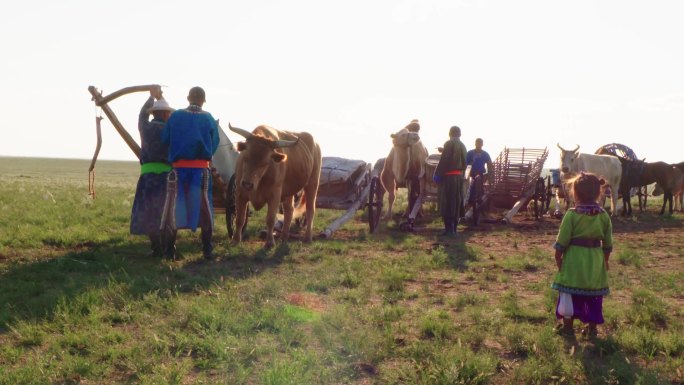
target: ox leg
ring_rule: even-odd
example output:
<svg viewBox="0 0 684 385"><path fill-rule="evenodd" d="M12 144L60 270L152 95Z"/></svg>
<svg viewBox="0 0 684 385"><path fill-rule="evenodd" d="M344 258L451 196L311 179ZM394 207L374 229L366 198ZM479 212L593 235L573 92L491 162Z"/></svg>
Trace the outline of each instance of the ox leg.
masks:
<svg viewBox="0 0 684 385"><path fill-rule="evenodd" d="M283 213L283 226L282 228L281 239L286 242L289 238L289 233L294 211L294 195L286 198L282 201Z"/></svg>
<svg viewBox="0 0 684 385"><path fill-rule="evenodd" d="M309 181L305 187L305 196L304 194L306 209L306 228L304 236L304 242L312 242L312 232L316 209L316 203L321 171L319 166L315 166L313 173ZM317 155L320 156L320 151Z"/></svg>
<svg viewBox="0 0 684 385"><path fill-rule="evenodd" d="M232 240L232 244L236 245L240 243L242 239L243 228L244 228L246 221L247 210L248 204L248 199L245 197L238 191L235 196L236 212L236 228Z"/></svg>
<svg viewBox="0 0 684 385"><path fill-rule="evenodd" d="M312 232L316 208L315 204L317 195L318 182L312 183L305 189L306 207L306 220L307 220L305 233L304 235L304 239L307 243L312 241Z"/></svg>
<svg viewBox="0 0 684 385"><path fill-rule="evenodd" d="M273 247L275 244L275 239L273 233L274 228L276 219L277 211L279 207L281 191L277 191L273 193L273 196L267 204L266 226L267 228L265 248ZM284 223L284 227L286 226L289 228L290 223Z"/></svg>

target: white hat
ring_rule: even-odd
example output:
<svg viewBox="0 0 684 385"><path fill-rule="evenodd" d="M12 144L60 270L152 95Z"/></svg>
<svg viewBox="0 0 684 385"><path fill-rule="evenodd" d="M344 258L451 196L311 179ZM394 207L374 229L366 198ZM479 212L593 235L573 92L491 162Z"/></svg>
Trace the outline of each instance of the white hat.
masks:
<svg viewBox="0 0 684 385"><path fill-rule="evenodd" d="M159 98L161 99L156 100L151 108L148 109L148 113L152 113L155 111L168 111L173 112L174 110L175 109L171 108L164 98Z"/></svg>

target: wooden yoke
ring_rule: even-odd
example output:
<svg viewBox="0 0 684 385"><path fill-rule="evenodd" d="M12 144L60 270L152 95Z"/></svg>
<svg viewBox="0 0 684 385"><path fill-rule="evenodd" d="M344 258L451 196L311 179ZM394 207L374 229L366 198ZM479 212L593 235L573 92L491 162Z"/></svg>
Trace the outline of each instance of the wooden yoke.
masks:
<svg viewBox="0 0 684 385"><path fill-rule="evenodd" d="M97 88L93 86L89 86L88 89L92 96L92 99L97 106L101 107L104 112L120 135L139 160L141 152L140 147L125 129L107 103L121 96L135 92L150 91L155 88L159 87L159 85L141 85L124 88L104 97L98 92Z"/></svg>

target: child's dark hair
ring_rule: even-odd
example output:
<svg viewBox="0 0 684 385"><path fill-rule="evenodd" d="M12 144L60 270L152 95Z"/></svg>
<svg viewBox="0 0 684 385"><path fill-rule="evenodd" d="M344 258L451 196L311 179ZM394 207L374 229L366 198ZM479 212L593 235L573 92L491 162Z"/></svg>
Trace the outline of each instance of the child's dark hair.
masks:
<svg viewBox="0 0 684 385"><path fill-rule="evenodd" d="M594 203L598 202L602 192L601 186L605 185L605 180L598 177L594 174L590 173L582 172L570 180L571 190L575 200L579 203Z"/></svg>

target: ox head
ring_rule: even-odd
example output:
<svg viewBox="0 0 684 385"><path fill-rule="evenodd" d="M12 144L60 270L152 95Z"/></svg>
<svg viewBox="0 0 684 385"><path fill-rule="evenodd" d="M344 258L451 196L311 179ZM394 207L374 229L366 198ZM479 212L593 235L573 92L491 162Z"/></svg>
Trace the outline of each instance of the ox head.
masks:
<svg viewBox="0 0 684 385"><path fill-rule="evenodd" d="M412 159L413 147L416 145L423 146L420 143L420 135L416 132L412 132L405 128L400 131L391 135L394 153L394 160L392 165L394 177L398 183L403 183L408 176L410 164Z"/></svg>
<svg viewBox="0 0 684 385"><path fill-rule="evenodd" d="M262 136L261 134L255 134L240 128L234 127L229 122L229 129L245 138L245 142L239 142L237 146L242 162L242 175L241 180L236 182L240 187L249 192L258 188L259 183L264 175L274 164L286 161L287 155L277 150L282 148L294 146L298 143L298 139L294 141L284 140L276 140Z"/></svg>
<svg viewBox="0 0 684 385"><path fill-rule="evenodd" d="M579 155L579 145L576 145L575 149L571 151L563 149L558 143L557 146L561 150L560 161L560 165L559 167L562 173L565 174L571 172L576 169L573 166L575 161Z"/></svg>

